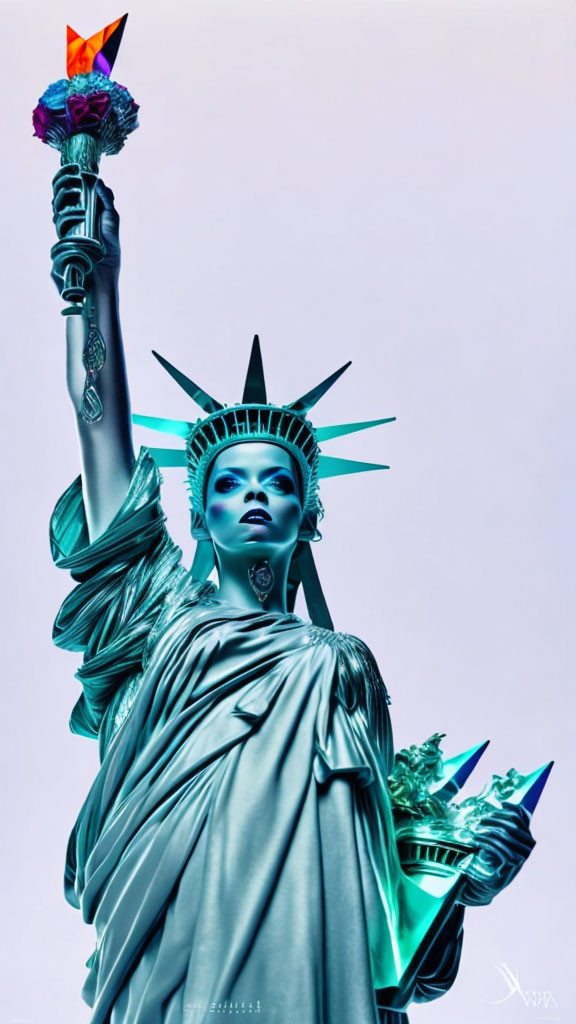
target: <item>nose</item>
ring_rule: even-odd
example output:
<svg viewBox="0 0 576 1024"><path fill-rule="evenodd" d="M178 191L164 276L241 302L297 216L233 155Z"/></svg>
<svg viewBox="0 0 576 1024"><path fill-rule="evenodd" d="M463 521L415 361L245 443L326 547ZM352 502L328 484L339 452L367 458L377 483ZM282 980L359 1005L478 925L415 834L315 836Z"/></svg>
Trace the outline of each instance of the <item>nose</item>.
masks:
<svg viewBox="0 0 576 1024"><path fill-rule="evenodd" d="M264 505L268 504L268 498L265 492L261 490L256 491L250 488L246 493L244 499L245 503L252 501L256 501Z"/></svg>

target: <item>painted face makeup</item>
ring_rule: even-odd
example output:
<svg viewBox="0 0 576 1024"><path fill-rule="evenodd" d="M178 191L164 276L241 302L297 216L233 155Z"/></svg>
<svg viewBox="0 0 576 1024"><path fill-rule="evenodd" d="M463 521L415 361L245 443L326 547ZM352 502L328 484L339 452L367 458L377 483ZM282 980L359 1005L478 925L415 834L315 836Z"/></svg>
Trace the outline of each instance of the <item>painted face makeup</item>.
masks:
<svg viewBox="0 0 576 1024"><path fill-rule="evenodd" d="M302 514L299 479L296 465L291 455L279 445L266 442L245 442L232 445L219 453L210 470L206 489L205 506L206 524L216 548L233 553L250 546L250 554L258 557L269 556L277 549L294 546L297 540Z"/></svg>

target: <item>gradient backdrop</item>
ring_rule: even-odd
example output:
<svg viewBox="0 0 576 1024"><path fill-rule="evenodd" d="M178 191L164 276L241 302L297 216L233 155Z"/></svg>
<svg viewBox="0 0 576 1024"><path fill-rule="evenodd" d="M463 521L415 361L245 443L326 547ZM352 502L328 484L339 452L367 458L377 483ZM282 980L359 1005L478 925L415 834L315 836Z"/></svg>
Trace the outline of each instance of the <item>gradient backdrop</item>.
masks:
<svg viewBox="0 0 576 1024"><path fill-rule="evenodd" d="M114 189L122 223L121 310L135 412L188 417L191 404L149 355L153 346L225 401L238 401L252 335L261 334L271 399L285 403L351 357L353 367L316 409L318 424L396 414L397 423L326 445L326 452L391 463L389 472L326 482L321 491L327 512L316 556L337 627L364 637L375 653L390 690L397 747L444 730L447 755L491 737L473 792L495 771L531 770L555 757L556 765L532 826L538 843L522 874L491 907L467 911L462 968L453 990L438 1003L413 1009L411 1024L511 1024L574 1019L571 882L573 847L574 714L569 650L573 623L574 376L576 7L566 0L306 0L166 0L159 4L134 0L114 74L139 101L141 126L117 158L104 158L102 176ZM48 83L65 74L65 24L88 36L125 12L118 2L37 1L4 6L1 17L4 156L2 282L5 287L0 406L3 424L3 699L2 985L0 1024L82 1024L90 1015L79 997L94 934L62 897L66 839L97 768L96 744L71 735L66 723L80 686L72 677L79 658L53 649L50 624L71 583L50 564L47 524L55 499L78 471L76 441L64 380L64 321L50 276L51 181L58 155L32 138L30 112ZM167 471L164 492L170 527L189 559L187 500L180 470ZM512 996L496 966L505 964L520 980ZM552 994L538 1006L530 1005L537 990ZM138 430L136 444L159 440Z"/></svg>

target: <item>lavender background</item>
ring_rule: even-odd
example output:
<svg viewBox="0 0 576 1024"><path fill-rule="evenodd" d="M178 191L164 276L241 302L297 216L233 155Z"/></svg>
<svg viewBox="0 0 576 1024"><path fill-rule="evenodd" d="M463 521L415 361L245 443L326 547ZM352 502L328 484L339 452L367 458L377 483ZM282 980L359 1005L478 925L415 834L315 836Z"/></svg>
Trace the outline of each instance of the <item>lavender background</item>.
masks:
<svg viewBox="0 0 576 1024"><path fill-rule="evenodd" d="M396 746L420 741L440 729L448 755L490 737L493 741L467 792L478 791L492 771L530 770L555 757L556 765L532 826L538 843L521 876L491 907L467 911L462 968L454 988L442 1001L412 1009L411 1024L511 1024L572 1019L570 870L573 845L573 708L568 639L573 631L574 315L576 9L566 0L371 0L195 0L191 4L134 2L114 74L141 104L141 126L118 157L104 160L101 175L114 189L122 221L121 309L135 412L188 417L190 405L148 353L154 346L226 402L238 400L252 334L261 334L272 400L291 400L351 356L354 365L315 412L318 424L396 414L397 423L325 445L327 453L390 462L391 471L324 483L324 539L315 552L337 628L362 636L374 650L390 690ZM72 676L79 659L51 646L51 622L71 583L50 565L46 526L55 500L77 471L77 449L64 380L64 323L49 273L51 179L58 166L58 154L31 138L30 112L49 82L65 74L65 25L89 36L124 12L116 3L34 2L2 9L4 324L1 386L4 448L3 607L3 910L0 1023L79 1024L91 1015L79 997L94 934L62 897L66 839L97 768L97 745L69 734L68 717L80 688ZM187 503L180 470L166 471L165 504L173 534L189 555ZM508 992L495 965L507 963L525 994ZM553 993L548 1007L529 1005L535 989ZM159 439L137 430L136 444Z"/></svg>

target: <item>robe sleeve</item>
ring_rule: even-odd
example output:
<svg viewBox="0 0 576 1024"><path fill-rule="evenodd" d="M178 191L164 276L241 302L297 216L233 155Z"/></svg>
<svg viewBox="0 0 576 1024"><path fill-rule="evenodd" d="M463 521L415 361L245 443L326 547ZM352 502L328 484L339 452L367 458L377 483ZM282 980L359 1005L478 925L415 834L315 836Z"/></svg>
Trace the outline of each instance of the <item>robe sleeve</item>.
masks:
<svg viewBox="0 0 576 1024"><path fill-rule="evenodd" d="M339 659L338 688L335 696L348 713L355 733L362 742L367 738L375 756L374 766L378 777L384 781L394 768L394 745L389 710L391 700L373 654L364 642L354 636L338 634ZM421 966L410 998L411 1002L427 1002L440 997L452 986L458 971L462 949L464 906L456 905L439 933ZM389 1010L387 1020L400 1023L407 1019L402 1015ZM393 822L391 811L385 815L388 821ZM390 809L389 799L385 800Z"/></svg>
<svg viewBox="0 0 576 1024"><path fill-rule="evenodd" d="M160 475L147 449L142 448L135 464L127 497L107 530L93 542L89 541L80 477L75 480L58 501L50 525L51 550L55 565L69 571L77 585L62 604L54 623L53 640L58 647L83 653L83 664L75 675L82 685L83 692L73 709L70 720L71 732L90 737L100 737L101 755L116 726L127 713L141 671L148 638L166 599L187 572L180 564L182 552L172 541L165 527L165 517L160 504Z"/></svg>
<svg viewBox="0 0 576 1024"><path fill-rule="evenodd" d="M394 764L393 740L390 716L388 709L391 699L374 657L365 643L357 637L346 634L337 634L337 646L339 654L339 668L336 698L356 722L361 715L383 761L386 775L391 772Z"/></svg>
<svg viewBox="0 0 576 1024"><path fill-rule="evenodd" d="M456 904L423 963L417 976L416 985L412 998L413 1002L427 1002L438 998L450 989L458 973L462 949L463 933L464 905Z"/></svg>

